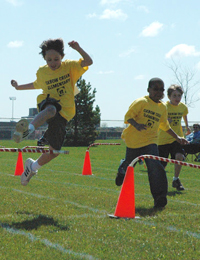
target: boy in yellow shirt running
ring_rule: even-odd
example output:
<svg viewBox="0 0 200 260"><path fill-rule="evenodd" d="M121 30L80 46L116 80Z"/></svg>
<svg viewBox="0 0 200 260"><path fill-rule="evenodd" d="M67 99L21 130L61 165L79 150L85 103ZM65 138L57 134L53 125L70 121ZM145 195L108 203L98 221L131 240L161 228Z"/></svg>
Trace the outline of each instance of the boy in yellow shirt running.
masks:
<svg viewBox="0 0 200 260"><path fill-rule="evenodd" d="M123 130L122 137L126 144L126 154L125 159L121 161L115 181L116 185L118 186L122 185L128 165L132 162L132 160L139 156L147 154L158 156L158 149L157 145L158 129L160 128L175 139L182 144L188 143L185 139L180 137L171 129L167 119L167 111L166 107L162 101L164 89L164 82L159 78L153 78L149 81L148 88L149 95L136 99L130 106L125 116L124 122L129 124L127 128ZM145 160L147 166L150 188L154 201L154 209L163 208L167 203L167 198L168 184L165 170L160 161L149 159L145 159Z"/></svg>
<svg viewBox="0 0 200 260"><path fill-rule="evenodd" d="M184 137L181 124L181 120L183 117L187 131L187 135L190 133L190 129L188 126L188 118L187 120L188 109L186 105L180 102L183 94L183 91L181 87L177 85L172 85L167 89L167 94L169 99L166 103L168 115L168 120L171 127L180 137ZM168 158L169 154L171 155L171 159L175 159L180 161L184 161L184 151L180 144L175 138L167 134L161 129L160 129L158 137L158 142L159 156L162 157ZM175 170L172 185L175 188L179 191L184 189L184 188L179 178L180 173L182 165L175 164L174 169ZM164 167L168 164L165 162L161 162Z"/></svg>

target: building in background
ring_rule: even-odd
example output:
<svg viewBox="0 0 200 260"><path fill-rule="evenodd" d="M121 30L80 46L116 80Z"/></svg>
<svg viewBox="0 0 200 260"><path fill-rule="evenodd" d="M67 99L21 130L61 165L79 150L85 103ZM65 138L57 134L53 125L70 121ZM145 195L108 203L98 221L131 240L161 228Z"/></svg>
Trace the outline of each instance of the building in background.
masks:
<svg viewBox="0 0 200 260"><path fill-rule="evenodd" d="M0 122L0 140L8 140L12 139L13 133L14 133L16 124L19 120L15 121L14 122L13 119L9 122ZM44 124L44 125L40 127L33 133L29 136L29 139L39 139L43 134L47 127L47 124ZM33 119L38 113L37 108L29 108L29 114L28 116L24 116L21 118L26 119L31 122Z"/></svg>

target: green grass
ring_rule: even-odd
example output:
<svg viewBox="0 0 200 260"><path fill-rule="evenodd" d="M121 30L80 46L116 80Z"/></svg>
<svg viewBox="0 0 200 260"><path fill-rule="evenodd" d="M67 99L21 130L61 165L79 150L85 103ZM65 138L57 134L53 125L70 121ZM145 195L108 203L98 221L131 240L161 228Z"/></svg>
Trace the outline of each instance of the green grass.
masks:
<svg viewBox="0 0 200 260"><path fill-rule="evenodd" d="M61 155L40 169L38 175L33 177L28 186L24 187L20 185L20 177L14 175L17 158L17 153L0 152L0 192L1 196L0 209L0 260L25 259L49 260L94 259L108 260L123 259L133 260L164 259L191 259L200 260L200 221L199 204L200 178L199 169L192 168L183 166L180 177L182 182L186 189L180 193L171 187L174 165L168 163L167 172L169 185L168 204L165 210L158 212L152 212L153 199L150 193L147 172L143 165L136 165L135 170L135 194L136 214L137 218L129 220L108 218L108 214L114 214L121 187L116 187L114 181L119 163L125 154L125 144L120 140L106 140L110 142L120 142L121 146L103 146L91 147L89 151L93 176L83 176L82 172L85 155L86 147L75 147L63 148L70 151L69 155ZM24 162L29 157L36 159L40 154L23 153ZM12 141L1 141L1 145L8 147L17 147ZM21 148L28 145L35 145L36 142L28 141L17 146ZM190 155L187 162L191 162Z"/></svg>

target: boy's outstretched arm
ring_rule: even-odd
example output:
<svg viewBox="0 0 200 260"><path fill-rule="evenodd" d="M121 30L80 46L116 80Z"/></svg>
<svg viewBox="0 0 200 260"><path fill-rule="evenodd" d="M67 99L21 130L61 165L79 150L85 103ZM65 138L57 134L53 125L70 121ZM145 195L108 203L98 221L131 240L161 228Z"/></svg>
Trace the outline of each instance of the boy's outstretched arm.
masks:
<svg viewBox="0 0 200 260"><path fill-rule="evenodd" d="M191 130L189 126L188 127L188 122L187 115L183 116L183 117L187 131L186 135L189 135L191 132Z"/></svg>
<svg viewBox="0 0 200 260"><path fill-rule="evenodd" d="M69 46L79 52L79 54L83 57L83 61L81 62L81 66L84 67L89 66L93 64L93 61L89 55L82 49L78 43L79 42L73 41L72 41L68 43Z"/></svg>
<svg viewBox="0 0 200 260"><path fill-rule="evenodd" d="M24 84L22 85L18 85L17 81L15 80L11 80L11 85L17 90L22 90L35 89L33 83Z"/></svg>
<svg viewBox="0 0 200 260"><path fill-rule="evenodd" d="M176 141L183 145L185 145L189 143L186 139L179 136L170 128L170 129L166 131L166 132L176 139Z"/></svg>

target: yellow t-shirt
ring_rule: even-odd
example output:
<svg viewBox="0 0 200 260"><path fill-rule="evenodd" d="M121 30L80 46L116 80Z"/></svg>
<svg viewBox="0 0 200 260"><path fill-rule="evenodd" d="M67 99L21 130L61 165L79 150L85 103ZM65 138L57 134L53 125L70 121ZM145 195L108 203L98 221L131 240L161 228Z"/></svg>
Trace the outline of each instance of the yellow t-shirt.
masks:
<svg viewBox="0 0 200 260"><path fill-rule="evenodd" d="M169 124L167 120L167 111L166 107L163 102L157 103L150 99L148 95L138 99L133 102L126 113L124 122L127 124L127 120L133 118L137 123L146 125L148 129L139 131L134 127L131 124L123 131L122 136L128 148L137 148L147 146L147 145L157 143L158 131L159 127L165 131L169 130L170 128Z"/></svg>
<svg viewBox="0 0 200 260"><path fill-rule="evenodd" d="M81 63L82 59L78 61L68 60L63 61L58 69L54 71L50 69L47 65L40 67L37 72L37 78L34 83L34 88L43 90L43 93L37 97L37 104L43 101L47 96L47 94L50 94L50 97L60 101L59 103L62 108L59 112L61 116L65 118L68 121L74 117L75 113L75 107L74 96L77 92L77 88L75 85L77 81L81 76L83 74L88 70L88 67L81 67Z"/></svg>
<svg viewBox="0 0 200 260"><path fill-rule="evenodd" d="M169 123L172 129L173 129L175 133L181 137L184 137L182 128L181 123L181 121L182 117L188 114L188 109L186 105L181 102L176 106L172 105L168 100L166 103L168 115L168 117L173 121ZM158 141L158 145L162 145L169 144L175 141L175 140L172 136L161 130L159 130Z"/></svg>

